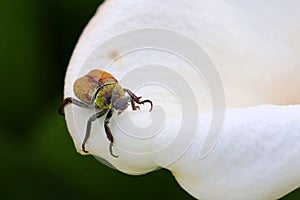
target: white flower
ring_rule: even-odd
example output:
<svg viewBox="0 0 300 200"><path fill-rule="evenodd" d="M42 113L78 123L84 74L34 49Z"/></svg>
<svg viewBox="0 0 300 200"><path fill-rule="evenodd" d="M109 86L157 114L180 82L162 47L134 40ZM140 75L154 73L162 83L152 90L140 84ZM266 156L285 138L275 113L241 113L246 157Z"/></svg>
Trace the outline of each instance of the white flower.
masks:
<svg viewBox="0 0 300 200"><path fill-rule="evenodd" d="M194 197L204 199L277 199L300 186L300 106L296 104L300 103L300 65L300 41L299 37L300 23L299 1L293 1L233 1L215 0L211 1L197 0L184 1L176 0L152 1L140 0L110 0L103 4L85 29L75 49L67 71L65 83L65 97L74 96L73 85L75 80L89 71L96 68L111 71L127 87L133 79L136 83L145 83L145 80L165 80L162 88L154 84L132 89L145 98L153 100L155 106L151 115L147 111L148 107L141 105L141 111L133 112L129 109L119 116L114 116L111 126L115 141L114 152L120 156L115 158L108 153L108 145L103 128L103 118L94 122L91 135L86 146L91 154L105 159L119 170L129 174L144 174L161 166L171 170L179 184ZM216 143L211 143L205 154L200 154L209 140L206 136L209 132L213 114L220 111L211 108L216 104L209 101L211 92L214 100L214 84L208 83L208 93L205 89L205 83L213 77L204 77L204 82L183 59L179 54L183 55L199 65L210 66L208 56L216 66L224 85L217 85L218 90L215 94L221 94L224 86L226 101L226 116L220 137L211 138ZM84 109L73 106L66 106L65 110L68 128L78 151L82 154L81 145L85 132L87 119L96 111L89 109ZM154 45L168 47L175 53L171 55L146 47L129 55L123 53L141 45L155 43L157 37L159 42ZM172 71L180 74L190 88L195 98L186 99L188 92L185 84L179 84L176 74L172 75ZM186 135L177 135L185 120L191 121L191 126L185 127ZM121 56L108 68L108 62ZM163 73L164 66L168 66L170 71ZM132 129L132 120L137 129ZM217 75L213 80L219 83ZM167 91L168 87L176 93ZM135 70L135 76L129 75ZM193 119L197 126L192 126ZM147 127L142 130L136 127Z"/></svg>

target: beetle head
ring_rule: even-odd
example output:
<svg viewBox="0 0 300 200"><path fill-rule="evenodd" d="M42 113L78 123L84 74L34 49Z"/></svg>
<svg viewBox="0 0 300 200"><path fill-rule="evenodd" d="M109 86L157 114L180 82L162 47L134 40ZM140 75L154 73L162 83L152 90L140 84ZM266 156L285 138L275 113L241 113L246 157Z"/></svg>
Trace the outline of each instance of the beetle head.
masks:
<svg viewBox="0 0 300 200"><path fill-rule="evenodd" d="M116 98L114 102L113 103L113 107L117 110L121 110L121 111L125 110L128 106L128 98L124 97L126 98Z"/></svg>

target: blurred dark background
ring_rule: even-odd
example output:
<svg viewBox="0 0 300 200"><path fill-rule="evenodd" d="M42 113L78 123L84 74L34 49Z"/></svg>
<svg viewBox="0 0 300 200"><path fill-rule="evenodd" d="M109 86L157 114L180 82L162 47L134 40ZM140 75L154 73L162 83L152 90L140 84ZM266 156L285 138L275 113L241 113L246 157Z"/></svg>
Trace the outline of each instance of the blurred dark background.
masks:
<svg viewBox="0 0 300 200"><path fill-rule="evenodd" d="M96 0L0 0L0 30L1 107L0 174L1 185L0 186L0 199L83 199L87 198L104 199L193 199L179 187L171 173L165 170L159 170L143 176L128 176L103 165L91 156L81 156L76 152L66 127L64 118L57 114L57 107L62 98L64 75L72 52L83 29L102 1ZM300 199L300 189L283 198L285 200Z"/></svg>

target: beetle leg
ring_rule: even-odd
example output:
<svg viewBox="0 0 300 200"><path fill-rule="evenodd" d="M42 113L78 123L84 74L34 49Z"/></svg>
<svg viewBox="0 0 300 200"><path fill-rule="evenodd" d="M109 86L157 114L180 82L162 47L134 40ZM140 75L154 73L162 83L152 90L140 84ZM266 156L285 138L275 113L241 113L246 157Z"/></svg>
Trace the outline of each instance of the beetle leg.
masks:
<svg viewBox="0 0 300 200"><path fill-rule="evenodd" d="M65 106L71 103L75 104L76 105L81 107L86 108L90 107L90 105L88 105L71 97L67 97L67 99L66 97L60 105L58 109L59 114L60 114L64 116L63 110Z"/></svg>
<svg viewBox="0 0 300 200"><path fill-rule="evenodd" d="M136 109L140 110L140 107L135 105L135 101L133 99L129 100L131 101L132 110L138 110Z"/></svg>
<svg viewBox="0 0 300 200"><path fill-rule="evenodd" d="M109 150L110 154L114 157L119 157L115 155L114 155L112 150L114 139L109 126L110 119L112 116L114 112L114 110L112 109L110 109L107 114L104 122L104 126L107 137L107 138L110 142Z"/></svg>
<svg viewBox="0 0 300 200"><path fill-rule="evenodd" d="M91 130L92 122L101 117L105 114L107 113L108 109L104 109L106 110L103 110L95 114L90 117L87 123L86 132L84 139L82 143L82 150L86 153L87 153L89 152L85 150L85 145L87 141L88 137L89 138Z"/></svg>
<svg viewBox="0 0 300 200"><path fill-rule="evenodd" d="M135 106L135 103L139 104L150 103L151 107L149 111L151 111L153 107L153 104L151 100L146 100L140 101L141 97L136 96L133 92L128 89L123 89L124 91L128 93L131 98L131 101L132 109L135 110L140 108L137 106Z"/></svg>

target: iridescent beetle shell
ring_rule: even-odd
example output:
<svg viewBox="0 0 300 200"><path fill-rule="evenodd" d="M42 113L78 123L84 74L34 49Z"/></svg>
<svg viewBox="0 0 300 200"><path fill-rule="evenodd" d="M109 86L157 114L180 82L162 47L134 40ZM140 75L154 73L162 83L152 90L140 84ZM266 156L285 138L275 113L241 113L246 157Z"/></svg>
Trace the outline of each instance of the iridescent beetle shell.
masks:
<svg viewBox="0 0 300 200"><path fill-rule="evenodd" d="M80 78L75 81L73 88L75 95L83 102L89 105L94 104L101 109L108 109L112 107L112 103L115 99L120 98L124 98L125 94L122 88L118 83L117 79L107 72L100 70L92 70L87 74Z"/></svg>

